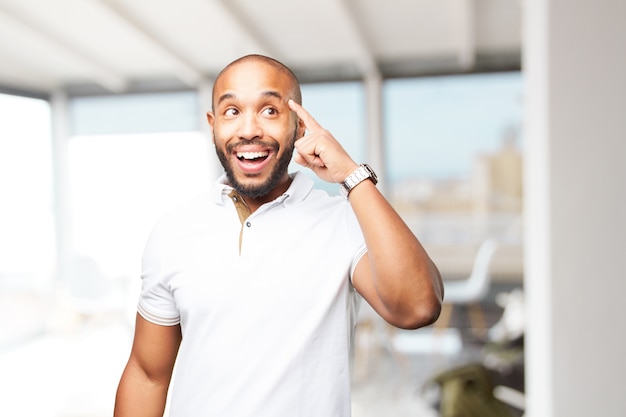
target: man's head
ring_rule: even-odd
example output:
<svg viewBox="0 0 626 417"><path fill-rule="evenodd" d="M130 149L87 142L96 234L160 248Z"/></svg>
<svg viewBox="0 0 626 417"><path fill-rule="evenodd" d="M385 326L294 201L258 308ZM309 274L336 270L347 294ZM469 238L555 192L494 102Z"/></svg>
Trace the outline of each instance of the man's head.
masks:
<svg viewBox="0 0 626 417"><path fill-rule="evenodd" d="M219 81L226 72L231 68L240 64L251 63L260 63L269 65L279 72L280 72L287 76L293 84L292 86L294 90L292 99L302 105L302 99L300 85L295 75L290 68L275 59L266 56L255 54L250 54L239 58L224 67L217 76L213 85L212 98L212 107L215 111L216 99L216 87Z"/></svg>
<svg viewBox="0 0 626 417"><path fill-rule="evenodd" d="M293 153L295 140L304 134L304 125L290 109L287 103L290 98L301 104L301 95L299 83L291 70L276 60L258 55L248 55L231 63L220 72L215 81L212 96L213 110L206 115L212 128L216 152L226 172L230 184L242 195L254 198L267 197L274 198L286 188L289 179L287 169Z"/></svg>

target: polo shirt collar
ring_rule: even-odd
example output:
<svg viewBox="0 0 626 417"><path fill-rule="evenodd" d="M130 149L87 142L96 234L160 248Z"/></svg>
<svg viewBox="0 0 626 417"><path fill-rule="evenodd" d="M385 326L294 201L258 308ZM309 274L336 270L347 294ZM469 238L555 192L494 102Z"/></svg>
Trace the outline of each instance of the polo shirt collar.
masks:
<svg viewBox="0 0 626 417"><path fill-rule="evenodd" d="M292 182L286 192L277 198L277 201L281 202L286 205L292 204L304 200L313 188L314 181L305 174L297 170L295 173L290 173L292 180ZM225 201L230 199L229 195L233 188L228 183L226 175L224 174L216 180L213 193L215 204L224 205Z"/></svg>
<svg viewBox="0 0 626 417"><path fill-rule="evenodd" d="M292 204L302 201L306 198L313 188L314 184L313 180L305 174L300 171L297 171L294 173L289 174L292 178L292 182L287 190L284 195L286 196L283 202L286 206Z"/></svg>

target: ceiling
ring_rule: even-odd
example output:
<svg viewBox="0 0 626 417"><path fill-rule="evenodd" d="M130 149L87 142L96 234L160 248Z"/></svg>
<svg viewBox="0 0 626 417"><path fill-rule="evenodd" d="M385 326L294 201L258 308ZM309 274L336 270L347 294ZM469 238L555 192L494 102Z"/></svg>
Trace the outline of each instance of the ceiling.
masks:
<svg viewBox="0 0 626 417"><path fill-rule="evenodd" d="M45 95L61 89L71 94L96 94L171 89L190 89L215 76L225 64L247 53L259 53L272 56L289 65L304 82L357 79L369 76L391 77L464 72L519 69L521 45L521 0L169 0L0 0L0 90L30 95Z"/></svg>

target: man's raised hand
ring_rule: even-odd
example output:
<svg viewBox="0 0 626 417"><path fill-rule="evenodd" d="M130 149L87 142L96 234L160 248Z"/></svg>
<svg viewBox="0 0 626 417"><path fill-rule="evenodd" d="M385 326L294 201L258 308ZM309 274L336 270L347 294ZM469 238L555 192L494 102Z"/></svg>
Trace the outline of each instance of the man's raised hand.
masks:
<svg viewBox="0 0 626 417"><path fill-rule="evenodd" d="M335 183L340 183L352 173L358 166L351 158L330 132L322 127L304 108L294 101L290 99L288 102L289 107L294 111L303 122L306 128L306 134L296 140L295 145L297 152L295 156L295 161L299 164L309 168L315 172L320 178L328 182Z"/></svg>

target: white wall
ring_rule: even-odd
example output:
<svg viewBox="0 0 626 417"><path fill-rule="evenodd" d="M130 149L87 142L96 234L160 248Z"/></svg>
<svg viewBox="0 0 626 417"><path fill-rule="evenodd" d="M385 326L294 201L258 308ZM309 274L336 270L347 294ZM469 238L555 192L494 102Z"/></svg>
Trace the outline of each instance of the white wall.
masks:
<svg viewBox="0 0 626 417"><path fill-rule="evenodd" d="M622 322L626 314L626 86L626 3L622 0L606 0L593 2L548 0L525 0L524 67L527 94L526 204L525 280L528 309L527 368L527 415L533 417L622 416L626 407L626 325Z"/></svg>

